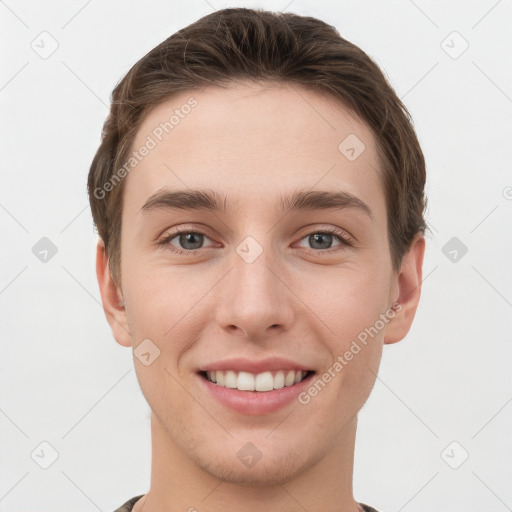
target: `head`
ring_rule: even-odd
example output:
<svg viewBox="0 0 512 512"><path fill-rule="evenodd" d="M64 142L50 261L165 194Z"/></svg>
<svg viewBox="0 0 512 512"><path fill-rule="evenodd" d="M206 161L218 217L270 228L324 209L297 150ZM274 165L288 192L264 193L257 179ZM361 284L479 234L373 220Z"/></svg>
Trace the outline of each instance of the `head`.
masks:
<svg viewBox="0 0 512 512"><path fill-rule="evenodd" d="M278 479L285 482L325 458L345 429L351 429L374 384L383 346L403 339L411 326L419 300L424 249L425 161L407 111L376 64L361 49L341 37L337 30L316 18L239 8L217 11L177 32L140 59L114 89L110 113L89 173L88 188L93 218L98 231L97 273L106 314L118 344L149 349L151 364L134 357L138 380L162 434L198 468L233 482L260 483ZM208 396L205 372L211 364L236 358L257 361L284 358L308 370L308 381L297 401L264 414L233 410ZM237 453L243 446L256 447L262 458L253 468L240 463Z"/></svg>

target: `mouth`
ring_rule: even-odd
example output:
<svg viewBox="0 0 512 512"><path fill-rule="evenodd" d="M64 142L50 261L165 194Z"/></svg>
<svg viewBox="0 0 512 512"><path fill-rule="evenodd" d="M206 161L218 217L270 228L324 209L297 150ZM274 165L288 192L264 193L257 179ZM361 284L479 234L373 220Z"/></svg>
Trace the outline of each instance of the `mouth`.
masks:
<svg viewBox="0 0 512 512"><path fill-rule="evenodd" d="M311 383L316 371L290 359L276 356L264 359L232 358L207 363L196 370L199 386L204 392L222 407L243 415L264 415L273 413L297 403L297 398Z"/></svg>
<svg viewBox="0 0 512 512"><path fill-rule="evenodd" d="M296 386L316 372L312 370L294 370L283 369L279 370L268 370L256 374L244 371L230 370L202 371L199 372L202 378L217 386L225 388L251 392L267 392Z"/></svg>

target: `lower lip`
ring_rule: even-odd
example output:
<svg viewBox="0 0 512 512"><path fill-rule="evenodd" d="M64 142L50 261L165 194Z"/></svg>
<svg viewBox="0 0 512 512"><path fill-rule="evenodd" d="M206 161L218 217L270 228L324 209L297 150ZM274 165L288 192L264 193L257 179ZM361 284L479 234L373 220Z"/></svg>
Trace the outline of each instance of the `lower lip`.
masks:
<svg viewBox="0 0 512 512"><path fill-rule="evenodd" d="M201 375L197 375L203 387L219 402L226 407L239 413L250 415L259 415L268 414L277 411L296 400L299 394L304 391L310 383L310 382L315 373L311 373L302 381L292 386L285 387L271 391L260 392L254 391L242 391L237 389L227 388L211 382Z"/></svg>

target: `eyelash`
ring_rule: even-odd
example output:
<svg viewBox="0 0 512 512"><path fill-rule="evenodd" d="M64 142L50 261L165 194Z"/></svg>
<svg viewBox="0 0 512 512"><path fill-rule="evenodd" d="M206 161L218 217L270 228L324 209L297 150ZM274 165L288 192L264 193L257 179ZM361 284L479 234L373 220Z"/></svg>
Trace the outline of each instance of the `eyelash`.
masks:
<svg viewBox="0 0 512 512"><path fill-rule="evenodd" d="M178 228L168 235L157 244L177 254L191 256L203 249L185 250L172 246L169 242L176 237L182 234L199 234L208 237L205 233L188 229L182 229ZM332 234L336 236L341 243L340 246L355 247L355 242L346 233L346 232L337 228L328 227L320 230L315 230L303 236L301 240L313 234ZM332 252L338 250L339 246L336 246L325 250L320 249L302 248L303 249L310 253L315 253L315 255L319 255Z"/></svg>

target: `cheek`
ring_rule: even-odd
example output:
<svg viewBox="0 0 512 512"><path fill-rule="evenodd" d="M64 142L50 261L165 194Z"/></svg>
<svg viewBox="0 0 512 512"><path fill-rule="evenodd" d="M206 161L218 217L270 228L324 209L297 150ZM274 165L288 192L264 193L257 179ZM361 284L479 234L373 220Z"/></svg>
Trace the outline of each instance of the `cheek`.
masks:
<svg viewBox="0 0 512 512"><path fill-rule="evenodd" d="M187 311L193 306L195 295L198 294L197 287L193 286L188 287L186 279L176 271L172 272L154 269L142 262L137 268L127 268L128 274L125 291L130 300L130 314L132 321L139 333L148 337L152 335L159 338L169 331L178 320L186 315Z"/></svg>
<svg viewBox="0 0 512 512"><path fill-rule="evenodd" d="M377 272L373 272L367 269L344 269L336 275L330 275L327 280L323 280L324 286L319 288L319 279L309 285L315 284L318 291L310 295L307 303L310 308L330 329L332 336L336 340L335 345L339 345L339 350L343 350L347 343L357 338L359 334L372 327L379 319L381 314L386 312L388 306L387 301L389 283Z"/></svg>
<svg viewBox="0 0 512 512"><path fill-rule="evenodd" d="M367 398L375 382L382 354L383 340L386 327L392 319L386 316L388 289L389 283L378 272L360 271L354 269L329 280L329 286L321 293L312 294L308 305L329 329L323 331L328 340L327 345L331 360L325 371L331 373L325 377L334 384L328 386L335 395L331 398L344 408L347 404L347 399L351 403L363 403ZM383 316L387 322L382 320Z"/></svg>
<svg viewBox="0 0 512 512"><path fill-rule="evenodd" d="M200 318L204 318L204 296L206 292L199 282L193 283L188 277L190 273L185 272L183 267L165 270L160 268L151 269L148 265L141 264L139 268L133 269L126 284L125 293L130 297L127 311L130 324L135 363L141 384L149 390L153 385L168 388L174 384L173 376L179 379L183 377L179 372L183 355L201 335L201 323ZM154 345L154 349L158 356L149 367L145 367L137 358L137 346L143 342L148 343L150 348ZM140 272L141 267L145 269L144 273Z"/></svg>
<svg viewBox="0 0 512 512"><path fill-rule="evenodd" d="M175 411L186 411L192 406L191 401L178 382L182 381L184 376L179 372L179 365L182 355L197 336L190 321L194 311L193 306L199 299L194 296L199 292L185 293L179 290L179 284L176 280L163 278L162 274L152 271L140 275L134 272L130 275L130 284L125 291L130 297L128 316L130 320L132 340L134 347L134 364L139 384L143 394L151 408L163 421L166 416L168 421L178 424L180 419L174 416ZM150 364L145 364L144 358L138 356L143 352L148 352L153 359Z"/></svg>

